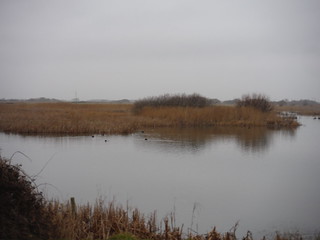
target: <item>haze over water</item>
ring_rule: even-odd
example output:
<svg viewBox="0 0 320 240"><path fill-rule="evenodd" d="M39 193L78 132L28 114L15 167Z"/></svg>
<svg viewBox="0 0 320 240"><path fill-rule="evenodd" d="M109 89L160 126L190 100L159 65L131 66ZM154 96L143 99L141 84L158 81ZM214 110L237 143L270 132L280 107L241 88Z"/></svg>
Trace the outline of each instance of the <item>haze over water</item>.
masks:
<svg viewBox="0 0 320 240"><path fill-rule="evenodd" d="M293 231L298 230L303 233L310 234L320 230L320 211L319 207L320 197L320 151L318 141L320 133L320 121L309 117L302 117L298 119L303 125L296 130L268 130L264 128L213 128L191 129L149 129L127 136L63 136L54 137L28 136L0 134L1 156L9 158L15 151L21 151L32 159L32 162L18 152L13 158L13 163L21 163L28 174L33 175L39 174L37 178L37 184L48 183L40 187L49 198L58 198L63 201L75 196L77 203L93 202L100 196L108 201L114 198L124 206L128 200L130 206L138 207L145 215L157 210L159 220L171 212L175 211L178 226L183 223L185 231L188 227L203 234L214 226L221 232L228 231L239 220L238 236L242 237L249 229L256 237L280 231Z"/></svg>

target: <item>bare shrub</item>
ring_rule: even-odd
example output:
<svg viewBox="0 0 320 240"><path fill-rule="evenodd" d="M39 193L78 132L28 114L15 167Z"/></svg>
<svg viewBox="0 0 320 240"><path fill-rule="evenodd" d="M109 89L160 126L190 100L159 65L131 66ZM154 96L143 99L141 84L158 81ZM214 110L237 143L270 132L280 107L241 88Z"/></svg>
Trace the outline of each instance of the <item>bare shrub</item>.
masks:
<svg viewBox="0 0 320 240"><path fill-rule="evenodd" d="M268 97L265 96L260 94L254 94L250 95L245 95L237 102L237 106L240 107L251 107L259 110L263 112L268 112L272 111L273 107L271 103L268 98Z"/></svg>
<svg viewBox="0 0 320 240"><path fill-rule="evenodd" d="M51 217L46 210L46 202L34 183L34 180L24 173L20 165L14 165L8 160L3 159L0 155L0 239L49 239L52 235L54 228L51 224Z"/></svg>
<svg viewBox="0 0 320 240"><path fill-rule="evenodd" d="M149 107L199 107L197 108L205 107L210 105L210 100L198 94L195 93L190 95L183 94L179 94L173 95L167 94L155 97L149 97L142 99L138 100L134 103L134 107L133 109L135 113L139 113L143 108L148 106Z"/></svg>

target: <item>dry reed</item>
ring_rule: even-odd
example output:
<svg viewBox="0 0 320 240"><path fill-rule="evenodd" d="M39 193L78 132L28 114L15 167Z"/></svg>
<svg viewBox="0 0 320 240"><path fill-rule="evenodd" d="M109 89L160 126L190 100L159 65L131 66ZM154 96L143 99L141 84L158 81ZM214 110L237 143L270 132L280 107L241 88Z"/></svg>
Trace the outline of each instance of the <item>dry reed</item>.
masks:
<svg viewBox="0 0 320 240"><path fill-rule="evenodd" d="M182 228L176 227L170 224L170 218L166 218L163 220L164 228L158 226L156 218L156 211L147 217L141 213L138 209L127 206L125 208L120 205L117 205L114 200L108 203L100 198L93 206L89 204L83 205L78 205L76 213L73 213L71 203L69 200L66 204L55 201L50 202L47 206L47 210L52 217L53 223L56 227L57 230L55 234L56 238L75 239L107 239L116 234L127 232L141 239L165 239L169 240L174 239L182 239Z"/></svg>
<svg viewBox="0 0 320 240"><path fill-rule="evenodd" d="M262 112L252 108L246 107L211 106L202 108L190 107L144 107L139 114L133 114L133 104L90 104L68 103L22 103L8 104L0 103L0 131L6 132L26 134L62 134L67 135L108 134L129 134L143 128L165 127L191 127L214 126L240 126L244 127L255 126L286 127L295 127L299 125L295 120L289 119L284 119L277 116L275 112Z"/></svg>
<svg viewBox="0 0 320 240"><path fill-rule="evenodd" d="M116 205L114 200L107 204L101 199L93 206L88 204L77 206L77 213L73 214L70 201L64 204L57 201L53 201L47 205L47 209L51 216L57 230L55 234L57 238L81 240L79 239L109 239L113 236L124 233L130 234L135 239L173 240L180 240L184 239L193 240L236 240L236 234L237 223L230 232L220 233L214 228L206 234L200 234L190 231L187 233L183 233L183 226L179 227L175 226L175 212L166 217L158 224L155 212L146 217L137 209L128 207L124 208L120 205ZM251 235L248 235L242 239L248 240L252 240Z"/></svg>
<svg viewBox="0 0 320 240"><path fill-rule="evenodd" d="M236 232L238 225L238 221L227 233L219 233L215 227L207 233L203 234L195 232L190 229L186 234L183 230L183 226L177 227L175 221L175 213L172 213L168 216L164 218L158 223L155 212L146 217L138 209L127 206L125 207L116 204L115 200L107 203L100 198L93 206L89 204L83 205L78 205L76 213L72 212L71 200L66 203L61 203L57 201L53 201L47 204L47 214L51 216L52 221L56 230L54 239L63 239L78 240L85 239L89 240L93 239L97 239L101 240L110 239L117 235L123 236L129 236L129 239L171 240L181 240L185 239L192 240L237 240ZM299 231L293 234L287 233L284 234L276 233L272 239L279 240L302 240L303 238ZM252 232L248 231L246 235L241 238L244 240L253 240ZM118 238L124 240L127 238Z"/></svg>
<svg viewBox="0 0 320 240"><path fill-rule="evenodd" d="M173 127L193 127L216 126L230 126L251 127L255 126L281 127L295 127L299 125L294 119L287 119L279 117L275 112L262 112L256 109L248 107L217 106L209 106L211 107L197 108L169 107L157 108L146 107L141 111L140 116L157 120L162 123L162 126Z"/></svg>
<svg viewBox="0 0 320 240"><path fill-rule="evenodd" d="M136 127L135 119L131 115L131 105L121 104L86 104L64 103L36 103L32 104L26 103L19 103L15 104L0 104L0 131L20 133L31 134L92 134L96 133L107 134L125 134L135 131Z"/></svg>

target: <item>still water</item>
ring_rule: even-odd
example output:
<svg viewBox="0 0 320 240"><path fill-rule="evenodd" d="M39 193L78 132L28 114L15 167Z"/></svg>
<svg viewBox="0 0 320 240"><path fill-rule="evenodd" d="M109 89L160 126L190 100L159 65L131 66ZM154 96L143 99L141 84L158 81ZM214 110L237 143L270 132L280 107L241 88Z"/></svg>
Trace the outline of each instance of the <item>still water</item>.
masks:
<svg viewBox="0 0 320 240"><path fill-rule="evenodd" d="M145 130L128 136L69 136L59 137L25 136L0 133L1 156L9 158L17 150L24 154L16 153L13 157L13 163L22 163L25 170L29 175L37 175L37 181L48 198L56 198L64 202L74 196L78 203L94 202L99 196L111 201L115 198L118 203L135 207L147 215L157 209L158 220L175 211L177 225L184 224L184 229L190 228L203 234L214 226L221 232L228 231L239 220L237 235L241 237L249 230L257 237L280 231L299 231L305 234L313 234L320 231L320 120L309 117L300 117L299 120L303 125L296 130L267 130L263 128L221 128Z"/></svg>

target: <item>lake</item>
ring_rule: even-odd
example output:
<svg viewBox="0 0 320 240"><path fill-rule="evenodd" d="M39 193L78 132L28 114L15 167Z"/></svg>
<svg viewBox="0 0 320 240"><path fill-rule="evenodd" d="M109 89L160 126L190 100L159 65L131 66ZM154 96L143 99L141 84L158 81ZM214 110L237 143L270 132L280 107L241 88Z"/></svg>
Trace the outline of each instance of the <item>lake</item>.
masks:
<svg viewBox="0 0 320 240"><path fill-rule="evenodd" d="M227 232L239 221L237 236L242 237L249 229L257 237L272 234L276 231L299 231L307 236L320 231L320 120L309 117L299 117L302 126L295 130L268 130L264 128L230 128L166 129L149 129L127 136L26 136L0 133L1 156L9 158L17 150L24 154L16 153L13 157L13 163L22 163L24 170L30 175L37 175L37 182L47 197L65 201L75 196L77 203L95 202L100 196L108 201L115 199L120 204L136 207L147 215L157 209L158 220L175 211L177 225L184 224L184 229L190 228L204 234L216 225L218 232Z"/></svg>

